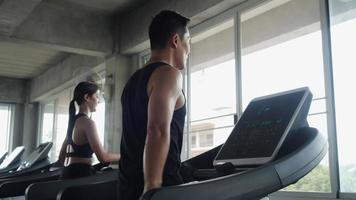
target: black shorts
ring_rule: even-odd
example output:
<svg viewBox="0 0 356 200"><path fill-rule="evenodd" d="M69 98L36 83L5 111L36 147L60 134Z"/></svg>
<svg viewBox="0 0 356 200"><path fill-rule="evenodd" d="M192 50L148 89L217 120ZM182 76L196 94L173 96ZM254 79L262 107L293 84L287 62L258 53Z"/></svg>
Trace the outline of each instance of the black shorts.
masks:
<svg viewBox="0 0 356 200"><path fill-rule="evenodd" d="M91 165L86 164L82 163L73 163L63 169L60 179L71 179L83 177L90 176L95 174L95 170L93 169Z"/></svg>

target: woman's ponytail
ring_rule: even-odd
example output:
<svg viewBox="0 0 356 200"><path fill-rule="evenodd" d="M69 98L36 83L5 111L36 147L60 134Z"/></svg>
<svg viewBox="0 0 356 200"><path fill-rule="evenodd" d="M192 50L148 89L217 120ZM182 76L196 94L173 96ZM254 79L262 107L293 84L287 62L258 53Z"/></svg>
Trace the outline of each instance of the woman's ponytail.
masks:
<svg viewBox="0 0 356 200"><path fill-rule="evenodd" d="M72 132L74 127L75 118L76 110L75 105L75 101L74 99L70 102L69 107L69 116L68 125L67 132L67 136L71 137Z"/></svg>

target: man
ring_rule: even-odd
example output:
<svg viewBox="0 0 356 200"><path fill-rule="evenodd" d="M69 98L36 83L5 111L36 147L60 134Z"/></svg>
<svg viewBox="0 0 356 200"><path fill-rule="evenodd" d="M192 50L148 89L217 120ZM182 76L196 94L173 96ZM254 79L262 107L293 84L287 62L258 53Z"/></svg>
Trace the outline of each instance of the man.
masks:
<svg viewBox="0 0 356 200"><path fill-rule="evenodd" d="M151 57L147 64L142 68L135 72L125 86L121 99L123 111L123 131L121 143L121 159L119 165L120 172L119 177L119 200L132 200L139 199L146 191L163 186L174 185L183 183L182 178L179 173L180 167L180 156L182 145L184 123L186 112L186 100L182 88L182 83L183 79L180 71L185 68L187 59L190 51L190 36L187 25L190 20L173 11L162 11L154 17L149 27L149 35L151 47Z"/></svg>

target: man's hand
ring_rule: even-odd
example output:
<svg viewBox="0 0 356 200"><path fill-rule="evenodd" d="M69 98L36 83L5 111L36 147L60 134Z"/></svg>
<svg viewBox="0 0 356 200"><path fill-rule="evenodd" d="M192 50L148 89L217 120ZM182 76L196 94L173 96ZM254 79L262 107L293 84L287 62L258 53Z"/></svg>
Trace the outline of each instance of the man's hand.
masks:
<svg viewBox="0 0 356 200"><path fill-rule="evenodd" d="M161 187L160 183L159 185L149 184L145 184L143 192L140 197L140 200L144 200L143 199L144 194L150 190Z"/></svg>

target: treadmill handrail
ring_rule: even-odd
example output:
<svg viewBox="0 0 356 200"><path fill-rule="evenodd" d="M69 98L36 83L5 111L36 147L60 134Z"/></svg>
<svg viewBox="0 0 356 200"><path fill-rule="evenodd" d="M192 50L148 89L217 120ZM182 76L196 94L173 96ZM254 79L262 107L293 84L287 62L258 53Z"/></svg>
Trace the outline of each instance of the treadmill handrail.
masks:
<svg viewBox="0 0 356 200"><path fill-rule="evenodd" d="M25 176L30 175L37 172L38 171L42 170L47 169L51 166L50 162L47 158L46 160L42 160L35 163L37 164L31 166L31 168L26 168L22 170L18 171L17 172L15 168L10 174L10 172L5 174L1 174L0 177L0 181L3 179L15 178L19 176Z"/></svg>
<svg viewBox="0 0 356 200"><path fill-rule="evenodd" d="M61 173L61 170L58 170L46 173L36 174L18 178L15 178L15 180L7 180L7 181L0 184L0 199L3 198L9 197L20 196L24 195L25 193L26 188L31 184L35 182L41 182L45 181L58 180L59 177Z"/></svg>
<svg viewBox="0 0 356 200"><path fill-rule="evenodd" d="M54 163L53 163L49 165L44 169L38 169L36 173L31 173L31 175L25 174L25 176L21 176L24 174L17 174L18 176L10 178L4 179L0 179L0 199L5 197L9 197L20 196L24 195L26 189L30 184L35 183L47 181L58 180L62 172L63 167L58 166L54 167ZM109 163L99 163L92 166L96 171L98 171L104 167L108 167ZM39 166L39 163L37 163L36 166ZM21 173L19 172L14 172L17 173Z"/></svg>
<svg viewBox="0 0 356 200"><path fill-rule="evenodd" d="M92 183L74 186L71 186L60 191L57 195L57 200L62 200L81 199L104 199L106 200L117 199L116 192L117 194L117 187L118 181L116 180L108 180L110 181L105 181L97 183ZM93 193L89 193L86 191L97 191L100 190L100 192Z"/></svg>
<svg viewBox="0 0 356 200"><path fill-rule="evenodd" d="M88 182L95 183L108 180L116 180L118 175L117 176L118 170L113 170L111 171L107 171L101 174L98 174L91 176L76 179L62 180L50 181L46 182L34 183L28 186L25 192L25 199L28 200L40 200L55 199L58 193L62 190L70 186L80 185ZM45 193L42 191L46 191Z"/></svg>

